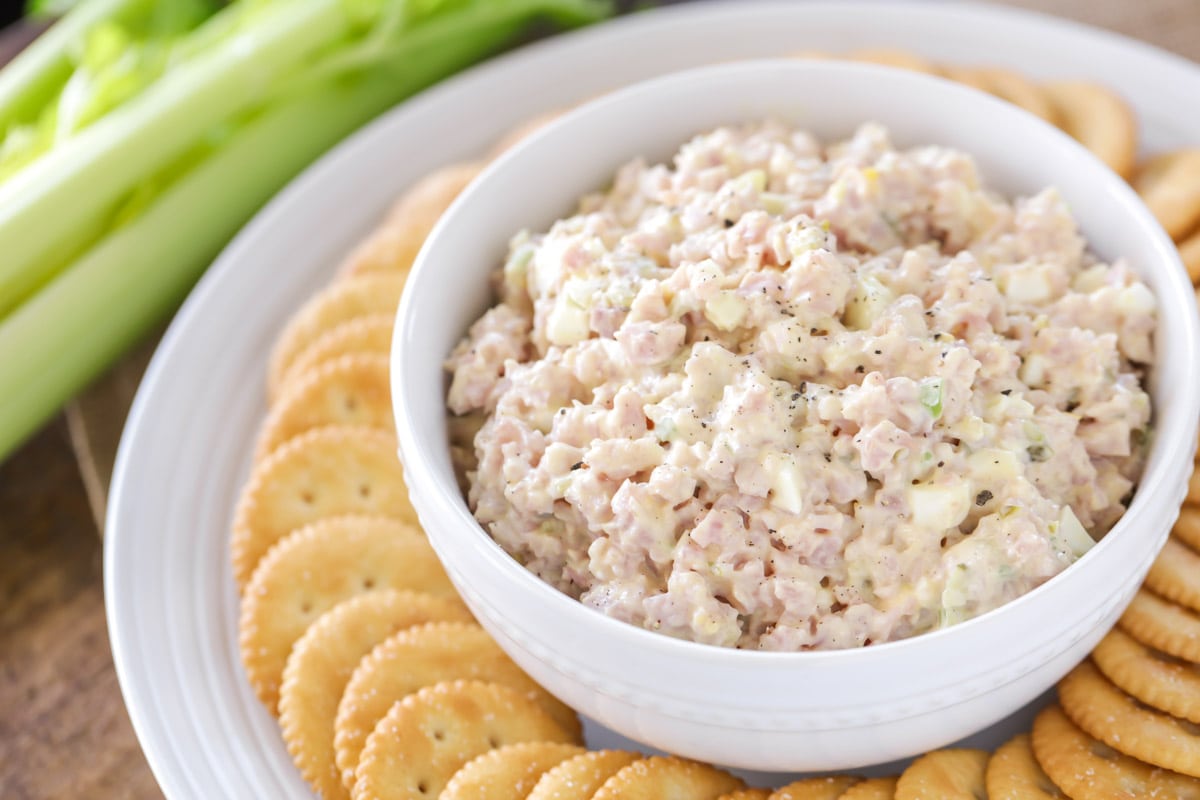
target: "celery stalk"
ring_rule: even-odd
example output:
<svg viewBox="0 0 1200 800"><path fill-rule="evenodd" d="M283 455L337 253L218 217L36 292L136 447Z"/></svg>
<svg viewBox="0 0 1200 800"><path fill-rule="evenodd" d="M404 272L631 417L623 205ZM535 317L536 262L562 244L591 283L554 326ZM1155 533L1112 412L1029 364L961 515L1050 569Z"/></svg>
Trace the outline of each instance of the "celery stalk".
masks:
<svg viewBox="0 0 1200 800"><path fill-rule="evenodd" d="M44 105L48 96L56 92L71 74L72 66L68 51L97 22L120 17L136 7L144 5L145 0L91 0L74 8L0 71L0 134L4 133L13 123L30 121Z"/></svg>
<svg viewBox="0 0 1200 800"><path fill-rule="evenodd" d="M215 152L166 187L135 220L111 233L0 323L0 424L0 459L175 306L212 258L250 215L303 166L357 127L405 96L472 62L506 42L529 18L550 8L567 12L597 7L583 0L517 0L446 14L407 33L389 48L380 68L353 79L328 80L270 108L248 122Z"/></svg>
<svg viewBox="0 0 1200 800"><path fill-rule="evenodd" d="M192 145L203 131L202 122L223 120L261 98L266 87L321 47L344 36L348 20L339 0L291 0L262 9L262 16L208 52L178 66L120 110L104 118L0 185L0 317L12 310L54 274L61 263L48 256L65 231L71 231L93 219Z"/></svg>

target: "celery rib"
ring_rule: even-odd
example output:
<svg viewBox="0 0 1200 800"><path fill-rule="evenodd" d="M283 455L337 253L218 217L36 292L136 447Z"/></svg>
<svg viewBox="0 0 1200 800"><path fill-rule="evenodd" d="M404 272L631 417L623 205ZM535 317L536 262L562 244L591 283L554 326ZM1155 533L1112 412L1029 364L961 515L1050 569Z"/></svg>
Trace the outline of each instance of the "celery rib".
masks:
<svg viewBox="0 0 1200 800"><path fill-rule="evenodd" d="M75 7L44 33L0 71L0 135L14 124L31 120L43 106L50 95L67 80L72 70L69 50L92 26L100 22L122 16L138 6L144 4L145 0L91 0Z"/></svg>
<svg viewBox="0 0 1200 800"><path fill-rule="evenodd" d="M80 390L176 305L207 265L244 222L300 169L356 128L404 97L467 65L502 45L539 11L579 4L552 0L521 0L506 5L506 13L451 13L408 33L390 52L387 66L406 65L404 70L384 68L358 80L334 79L270 108L241 128L218 150L171 184L133 221L111 233L0 323L0 456L2 460L71 396Z"/></svg>
<svg viewBox="0 0 1200 800"><path fill-rule="evenodd" d="M295 0L273 8L254 24L191 62L180 64L148 90L0 185L0 317L11 311L51 277L61 264L48 256L65 230L74 230L109 209L136 186L183 153L210 126L253 104L276 78L322 46L344 35L346 19L340 0Z"/></svg>

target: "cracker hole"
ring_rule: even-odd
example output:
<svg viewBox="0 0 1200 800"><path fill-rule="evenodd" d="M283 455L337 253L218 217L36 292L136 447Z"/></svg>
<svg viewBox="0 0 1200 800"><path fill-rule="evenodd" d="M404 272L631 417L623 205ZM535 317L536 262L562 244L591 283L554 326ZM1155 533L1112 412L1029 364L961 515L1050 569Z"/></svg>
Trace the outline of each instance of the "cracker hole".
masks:
<svg viewBox="0 0 1200 800"><path fill-rule="evenodd" d="M439 729L433 732L433 738L438 741L444 740L445 734L443 730Z"/></svg>
<svg viewBox="0 0 1200 800"><path fill-rule="evenodd" d="M362 585L365 590L372 590L375 586L375 579L367 577L362 581Z"/></svg>
<svg viewBox="0 0 1200 800"><path fill-rule="evenodd" d="M308 614L311 612L312 608L311 604L308 602L304 602L301 606L301 614Z"/></svg>
<svg viewBox="0 0 1200 800"><path fill-rule="evenodd" d="M301 491L300 498L305 504L312 505L315 500L315 493L309 490Z"/></svg>
<svg viewBox="0 0 1200 800"><path fill-rule="evenodd" d="M496 736L489 736L488 741L489 747L493 749L500 747L500 743Z"/></svg>
<svg viewBox="0 0 1200 800"><path fill-rule="evenodd" d="M420 781L417 785L417 789L420 794L424 795L428 793L428 784L424 781Z"/></svg>
<svg viewBox="0 0 1200 800"><path fill-rule="evenodd" d="M356 400L353 396L349 396L344 399L344 406L345 410L352 412L357 410L358 405Z"/></svg>
<svg viewBox="0 0 1200 800"><path fill-rule="evenodd" d="M360 497L364 498L369 498L371 494L371 488L369 484L360 484L358 491Z"/></svg>

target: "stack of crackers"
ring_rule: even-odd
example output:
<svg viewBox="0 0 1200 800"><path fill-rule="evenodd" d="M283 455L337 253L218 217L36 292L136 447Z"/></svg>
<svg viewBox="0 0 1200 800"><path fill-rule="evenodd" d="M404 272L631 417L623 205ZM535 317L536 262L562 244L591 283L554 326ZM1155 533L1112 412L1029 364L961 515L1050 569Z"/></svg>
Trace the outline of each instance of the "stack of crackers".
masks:
<svg viewBox="0 0 1200 800"><path fill-rule="evenodd" d="M436 219L485 164L481 161L441 168L408 190L377 230L346 259L335 282L311 299L287 324L272 352L267 379L270 409L254 446L254 469L238 503L232 537L233 570L241 595L240 645L247 678L261 702L277 717L287 748L305 779L324 800L406 798L565 800L668 798L711 800L789 800L1101 798L1199 798L1200 744L1200 582L1200 477L1195 477L1175 532L1119 626L1060 686L1060 703L1041 712L1030 735L1022 734L994 752L944 749L919 758L900 776L868 779L846 776L806 779L776 790L750 789L721 769L676 758L583 749L578 716L519 669L474 620L458 597L415 519L397 457L388 375L393 316L411 263ZM1133 183L1179 245L1194 282L1200 278L1200 149L1166 154L1135 168L1136 123L1124 102L1100 86L1075 82L1034 83L1010 71L933 65L909 53L875 50L851 57L931 72L989 91L1063 127ZM497 146L493 156L553 117L547 114L516 131Z"/></svg>

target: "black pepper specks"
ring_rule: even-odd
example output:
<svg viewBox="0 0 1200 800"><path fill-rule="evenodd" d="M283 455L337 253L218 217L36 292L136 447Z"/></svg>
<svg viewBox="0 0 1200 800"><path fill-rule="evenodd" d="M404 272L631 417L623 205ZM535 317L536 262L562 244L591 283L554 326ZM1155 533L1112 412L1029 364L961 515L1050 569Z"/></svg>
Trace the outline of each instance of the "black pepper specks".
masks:
<svg viewBox="0 0 1200 800"><path fill-rule="evenodd" d="M983 490L976 495L975 504L981 507L985 505L993 499L993 493L988 490Z"/></svg>

